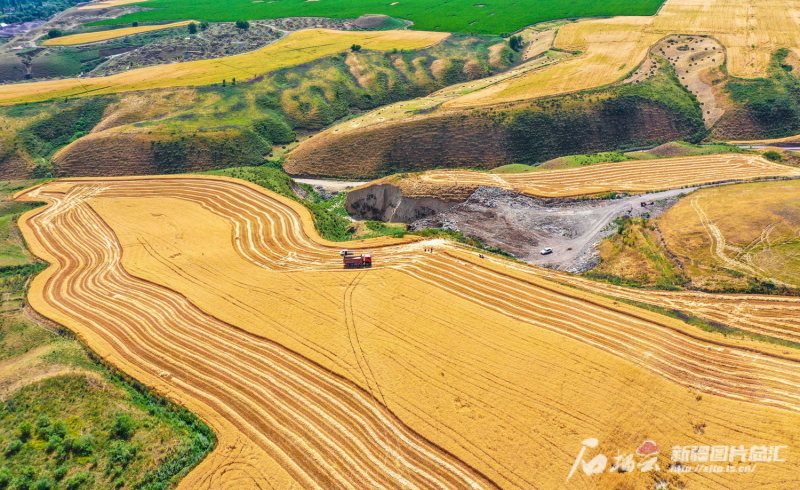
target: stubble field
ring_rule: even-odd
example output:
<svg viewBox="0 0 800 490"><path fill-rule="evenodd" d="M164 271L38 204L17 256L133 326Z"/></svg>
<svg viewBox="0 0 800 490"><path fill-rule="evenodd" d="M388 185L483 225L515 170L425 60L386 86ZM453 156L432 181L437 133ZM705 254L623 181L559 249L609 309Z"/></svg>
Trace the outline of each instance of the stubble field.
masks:
<svg viewBox="0 0 800 490"><path fill-rule="evenodd" d="M377 264L372 270L342 270L337 245L318 239L305 208L251 185L220 179L180 177L52 182L21 194L20 200L48 200L49 206L26 215L20 225L34 252L54 265L33 281L29 300L38 311L74 330L102 357L200 415L219 435L218 449L183 481L181 488L528 488L561 488L585 439L595 437L601 442L585 455L633 453L646 439L657 442L659 471L608 472L590 477L580 470L570 479L568 488L643 488L662 480L692 488L792 488L800 460L793 449L780 454L787 460L764 463L753 473L670 474L674 446L791 446L798 435L800 354L759 342L731 339L558 282L570 277L478 255L437 241L422 242L381 239L344 245L373 253ZM742 317L754 327L793 334L794 316L770 322L755 313ZM782 311L795 311L799 301L789 298L772 298ZM662 295L638 290L630 294L661 301ZM694 294L690 299L700 306L706 296ZM720 307L708 296L708 309ZM687 301L676 295L663 300Z"/></svg>
<svg viewBox="0 0 800 490"><path fill-rule="evenodd" d="M713 183L750 180L764 178L800 178L800 169L771 162L758 155L730 153L712 155L601 163L581 167L502 174L461 170L442 170L388 177L366 185L388 183L399 186L407 197L440 197L444 195L466 199L479 186L496 187L536 197L569 197L612 192L651 192Z"/></svg>
<svg viewBox="0 0 800 490"><path fill-rule="evenodd" d="M704 2L689 0L667 0L657 15L650 17L618 17L611 19L588 20L561 27L555 41L555 47L562 49L580 51L581 55L575 58L462 97L446 103L450 107L464 107L548 96L602 86L622 79L645 59L649 47L663 37L673 34L685 34L714 37L726 47L728 74L737 77L751 78L765 76L770 56L779 48L785 47L800 54L800 27L791 14L800 8L800 2L793 0L774 2L754 2L747 0L715 0Z"/></svg>
<svg viewBox="0 0 800 490"><path fill-rule="evenodd" d="M658 226L664 239L665 246L686 270L695 287L710 287L717 281L746 283L749 278L755 277L778 284L800 285L800 227L800 208L797 197L800 186L796 181L776 183L759 183L702 190L688 197L659 219ZM730 213L735 208L737 213Z"/></svg>

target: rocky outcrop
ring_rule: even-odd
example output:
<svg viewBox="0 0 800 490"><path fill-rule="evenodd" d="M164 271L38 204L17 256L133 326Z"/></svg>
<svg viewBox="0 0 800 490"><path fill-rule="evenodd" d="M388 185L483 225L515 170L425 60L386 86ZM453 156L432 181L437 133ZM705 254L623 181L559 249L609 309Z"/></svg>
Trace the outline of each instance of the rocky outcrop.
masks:
<svg viewBox="0 0 800 490"><path fill-rule="evenodd" d="M443 212L459 203L459 201L451 201L430 197L411 198L405 196L399 187L389 184L377 184L355 189L348 192L345 207L350 214L359 219L376 220L387 222L396 222L409 223Z"/></svg>

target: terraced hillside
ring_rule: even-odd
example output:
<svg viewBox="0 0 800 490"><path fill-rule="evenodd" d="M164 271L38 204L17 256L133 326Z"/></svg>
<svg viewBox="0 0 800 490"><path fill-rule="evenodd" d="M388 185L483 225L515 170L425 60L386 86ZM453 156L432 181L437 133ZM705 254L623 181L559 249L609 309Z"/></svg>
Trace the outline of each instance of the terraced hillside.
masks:
<svg viewBox="0 0 800 490"><path fill-rule="evenodd" d="M47 200L49 207L26 214L20 226L36 254L54 264L32 282L30 302L38 311L76 331L90 346L110 362L199 414L219 435L219 445L210 458L184 480L181 488L558 488L567 480L577 488L640 488L662 482L689 489L793 488L800 456L788 448L798 436L800 400L795 389L800 380L800 351L708 333L682 322L556 282L571 277L477 255L441 242L384 239L346 244L353 249L372 252L377 264L372 270L342 270L338 245L319 240L305 208L254 186L224 179L178 177L164 178L66 180L46 184L20 194L21 200ZM744 299L755 308L742 315L741 327L790 338L797 331L796 298ZM743 473L677 473L669 468L690 458L694 446L741 447L745 453L728 461L736 467L758 460L761 449L779 457ZM579 287L660 302L693 302L705 313L731 314L715 296L627 291L574 278ZM599 444L587 443L585 458L603 462L600 475L579 468L581 441L597 437ZM634 467L613 457L628 453Z"/></svg>

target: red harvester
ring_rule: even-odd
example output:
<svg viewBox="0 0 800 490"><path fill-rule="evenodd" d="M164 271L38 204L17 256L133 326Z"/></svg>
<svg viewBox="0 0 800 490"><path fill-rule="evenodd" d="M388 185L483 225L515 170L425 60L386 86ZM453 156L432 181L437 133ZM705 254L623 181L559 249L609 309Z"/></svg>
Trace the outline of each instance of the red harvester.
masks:
<svg viewBox="0 0 800 490"><path fill-rule="evenodd" d="M370 254L365 254L355 255L353 251L345 249L340 252L340 254L343 258L343 262L345 267L354 267L358 268L365 267L371 267L372 263L372 259Z"/></svg>

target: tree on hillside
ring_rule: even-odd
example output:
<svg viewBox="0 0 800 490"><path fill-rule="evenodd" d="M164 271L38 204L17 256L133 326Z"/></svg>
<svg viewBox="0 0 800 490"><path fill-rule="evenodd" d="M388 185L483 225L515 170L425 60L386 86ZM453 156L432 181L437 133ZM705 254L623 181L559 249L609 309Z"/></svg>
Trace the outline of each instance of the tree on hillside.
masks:
<svg viewBox="0 0 800 490"><path fill-rule="evenodd" d="M196 34L198 30L197 24L193 23L195 22L190 22L187 27L188 29L189 34Z"/></svg>
<svg viewBox="0 0 800 490"><path fill-rule="evenodd" d="M249 22L244 20L237 20L235 24L237 28L238 28L242 30L248 30L250 26Z"/></svg>
<svg viewBox="0 0 800 490"><path fill-rule="evenodd" d="M523 45L523 39L521 35L517 35L515 36L511 36L509 39L509 46L513 51L518 52L522 49Z"/></svg>
<svg viewBox="0 0 800 490"><path fill-rule="evenodd" d="M137 27L139 26L139 22L133 22L132 25L132 27Z"/></svg>
<svg viewBox="0 0 800 490"><path fill-rule="evenodd" d="M351 49L352 52L357 52L361 50L361 45L356 44L352 44L350 49Z"/></svg>
<svg viewBox="0 0 800 490"><path fill-rule="evenodd" d="M200 29L203 31L207 30L209 26L209 22L205 21L200 23Z"/></svg>
<svg viewBox="0 0 800 490"><path fill-rule="evenodd" d="M62 30L56 29L52 29L47 33L48 37L52 39L53 38L61 37L63 34Z"/></svg>

